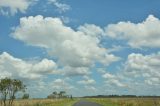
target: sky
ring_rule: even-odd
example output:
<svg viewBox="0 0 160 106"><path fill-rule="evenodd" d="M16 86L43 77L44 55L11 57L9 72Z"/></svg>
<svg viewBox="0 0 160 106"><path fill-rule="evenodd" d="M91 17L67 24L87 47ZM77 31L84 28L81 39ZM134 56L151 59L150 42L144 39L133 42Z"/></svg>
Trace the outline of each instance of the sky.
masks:
<svg viewBox="0 0 160 106"><path fill-rule="evenodd" d="M123 95L160 95L160 25L160 7L159 9L160 1L158 0L80 0L4 0L0 0L0 78L8 77L22 80L27 87L27 91L32 98L43 98L55 91L65 91L69 94L76 96L105 95L110 95L114 94Z"/></svg>

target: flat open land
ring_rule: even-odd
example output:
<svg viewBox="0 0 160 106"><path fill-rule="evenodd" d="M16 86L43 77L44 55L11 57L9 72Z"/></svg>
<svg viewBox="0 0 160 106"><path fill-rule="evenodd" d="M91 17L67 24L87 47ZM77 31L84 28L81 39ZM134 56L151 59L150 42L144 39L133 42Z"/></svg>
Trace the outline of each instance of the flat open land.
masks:
<svg viewBox="0 0 160 106"><path fill-rule="evenodd" d="M104 106L160 106L160 98L89 98L86 100L98 103Z"/></svg>
<svg viewBox="0 0 160 106"><path fill-rule="evenodd" d="M71 106L76 102L78 101L75 99L74 100L68 99L29 99L27 100L15 100L13 104L13 106ZM1 106L1 103L0 105Z"/></svg>
<svg viewBox="0 0 160 106"><path fill-rule="evenodd" d="M72 106L103 106L97 103L93 102L92 102L85 100L81 100L77 102Z"/></svg>
<svg viewBox="0 0 160 106"><path fill-rule="evenodd" d="M14 105L12 106L160 106L160 98L82 98L78 99L72 99L74 100L68 99L36 99L22 100L18 100L14 101Z"/></svg>

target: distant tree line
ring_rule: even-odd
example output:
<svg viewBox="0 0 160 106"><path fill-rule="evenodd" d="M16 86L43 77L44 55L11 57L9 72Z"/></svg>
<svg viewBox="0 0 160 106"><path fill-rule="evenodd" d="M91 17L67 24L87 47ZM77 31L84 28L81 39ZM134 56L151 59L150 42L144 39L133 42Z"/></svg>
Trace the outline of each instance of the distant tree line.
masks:
<svg viewBox="0 0 160 106"><path fill-rule="evenodd" d="M130 95L97 95L95 96L84 96L84 98L115 98L113 97L118 98L116 97L123 98L136 98L134 97L143 98L160 98L160 96L144 96Z"/></svg>
<svg viewBox="0 0 160 106"><path fill-rule="evenodd" d="M67 95L65 91L59 91L61 92L54 91L54 92L46 97L49 99L53 99L66 98L71 98L72 100L72 95Z"/></svg>
<svg viewBox="0 0 160 106"><path fill-rule="evenodd" d="M0 79L0 98L1 106L12 106L13 102L16 97L16 93L21 92L19 91L24 92L26 88L26 87L23 83L22 81L16 79L4 78L5 79Z"/></svg>

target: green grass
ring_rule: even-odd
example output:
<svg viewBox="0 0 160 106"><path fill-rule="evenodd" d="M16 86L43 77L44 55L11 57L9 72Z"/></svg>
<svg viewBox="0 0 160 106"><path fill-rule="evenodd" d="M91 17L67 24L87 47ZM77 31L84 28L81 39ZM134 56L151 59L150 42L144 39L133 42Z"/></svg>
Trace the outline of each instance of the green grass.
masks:
<svg viewBox="0 0 160 106"><path fill-rule="evenodd" d="M45 103L43 102L34 104L33 106L71 106L77 101L75 100L68 99L64 99L62 100L54 100L47 103Z"/></svg>
<svg viewBox="0 0 160 106"><path fill-rule="evenodd" d="M98 103L104 106L160 106L160 98L155 98L157 99L151 98L87 98L88 101L90 101ZM74 106L72 105L80 99L72 99L74 100L68 99L31 99L27 100L16 100L14 101L14 105L12 106Z"/></svg>
<svg viewBox="0 0 160 106"><path fill-rule="evenodd" d="M104 106L160 106L160 98L152 99L154 98L87 98L87 100L98 103Z"/></svg>

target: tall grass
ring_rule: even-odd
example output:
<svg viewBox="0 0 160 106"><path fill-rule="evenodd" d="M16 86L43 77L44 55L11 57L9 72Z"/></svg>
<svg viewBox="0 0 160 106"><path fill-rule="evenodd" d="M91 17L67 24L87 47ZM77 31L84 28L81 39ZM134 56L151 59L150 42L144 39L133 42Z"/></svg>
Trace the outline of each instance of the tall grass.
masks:
<svg viewBox="0 0 160 106"><path fill-rule="evenodd" d="M92 101L103 105L104 106L160 106L160 98L88 98L89 101Z"/></svg>
<svg viewBox="0 0 160 106"><path fill-rule="evenodd" d="M72 106L76 101L77 100L65 99L30 99L26 100L15 100L13 104L13 106Z"/></svg>

